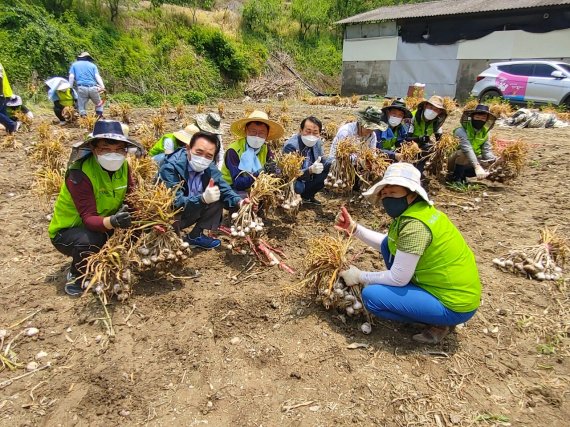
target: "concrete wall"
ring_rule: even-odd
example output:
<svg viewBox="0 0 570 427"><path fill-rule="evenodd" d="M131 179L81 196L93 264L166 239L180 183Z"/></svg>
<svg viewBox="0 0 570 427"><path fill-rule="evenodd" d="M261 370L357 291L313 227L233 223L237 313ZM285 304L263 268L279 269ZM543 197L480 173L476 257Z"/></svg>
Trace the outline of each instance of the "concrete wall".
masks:
<svg viewBox="0 0 570 427"><path fill-rule="evenodd" d="M343 62L343 69L341 94L344 96L349 96L353 94L386 94L387 90L387 79L389 75L391 61L371 61Z"/></svg>

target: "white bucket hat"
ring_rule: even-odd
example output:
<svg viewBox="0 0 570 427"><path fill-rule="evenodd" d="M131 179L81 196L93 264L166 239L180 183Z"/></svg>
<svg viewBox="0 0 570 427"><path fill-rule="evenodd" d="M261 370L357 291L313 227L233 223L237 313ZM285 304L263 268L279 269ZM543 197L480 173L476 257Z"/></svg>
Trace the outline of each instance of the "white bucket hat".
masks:
<svg viewBox="0 0 570 427"><path fill-rule="evenodd" d="M410 163L396 163L391 165L387 168L382 180L363 193L363 196L370 198L375 202L379 199L380 191L387 185L398 185L404 187L417 194L432 206L434 202L430 200L425 190L421 185L421 172Z"/></svg>

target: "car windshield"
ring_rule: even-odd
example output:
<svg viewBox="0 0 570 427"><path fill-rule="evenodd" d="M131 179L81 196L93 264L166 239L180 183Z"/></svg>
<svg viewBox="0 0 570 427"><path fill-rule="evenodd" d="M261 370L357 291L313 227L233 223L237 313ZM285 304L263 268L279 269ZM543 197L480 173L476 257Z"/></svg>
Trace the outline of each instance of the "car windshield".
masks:
<svg viewBox="0 0 570 427"><path fill-rule="evenodd" d="M563 69L568 73L570 73L570 64L560 63L556 64Z"/></svg>

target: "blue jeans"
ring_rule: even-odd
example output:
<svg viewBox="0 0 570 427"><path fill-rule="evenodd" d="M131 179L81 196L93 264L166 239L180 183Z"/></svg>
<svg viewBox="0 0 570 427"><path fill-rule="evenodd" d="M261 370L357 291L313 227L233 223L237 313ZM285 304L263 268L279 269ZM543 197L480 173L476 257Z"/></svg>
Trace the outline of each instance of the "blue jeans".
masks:
<svg viewBox="0 0 570 427"><path fill-rule="evenodd" d="M329 172L331 164L331 160L327 158L322 158L322 162L324 166L323 173L316 175L311 174L309 180L302 180L298 179L294 185L294 190L296 194L300 194L303 199L310 199L314 197L316 193L324 188L324 182Z"/></svg>
<svg viewBox="0 0 570 427"><path fill-rule="evenodd" d="M15 131L16 127L16 122L14 121L8 116L5 105L5 99L4 97L0 97L0 124L2 124L5 128L7 133L11 133Z"/></svg>
<svg viewBox="0 0 570 427"><path fill-rule="evenodd" d="M456 312L446 307L434 296L419 286L410 283L401 287L376 284L365 287L362 292L362 297L365 307L376 316L386 319L408 323L422 323L434 325L456 325L467 321L475 314L476 310L465 313ZM388 270L393 265L393 257L388 250L388 238L385 238L381 245L381 252Z"/></svg>

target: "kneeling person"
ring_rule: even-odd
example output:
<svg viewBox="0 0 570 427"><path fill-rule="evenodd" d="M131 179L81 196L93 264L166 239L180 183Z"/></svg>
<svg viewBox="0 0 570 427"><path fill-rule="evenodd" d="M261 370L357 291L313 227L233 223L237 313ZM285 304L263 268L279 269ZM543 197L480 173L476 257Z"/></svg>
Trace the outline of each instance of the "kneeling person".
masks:
<svg viewBox="0 0 570 427"><path fill-rule="evenodd" d="M128 148L132 147L142 150L142 146L126 137L120 122L100 120L95 123L92 135L78 148L89 153L71 164L55 204L53 216L48 229L50 239L57 250L65 255L73 257L65 288L67 295L78 296L83 292L82 285L88 256L99 251L112 234L114 229L131 227L131 217L124 203L126 195L135 187L126 158Z"/></svg>
<svg viewBox="0 0 570 427"><path fill-rule="evenodd" d="M302 155L305 159L302 166L302 175L295 181L295 192L301 195L304 204L310 204L321 205L321 202L315 199L315 194L324 188L324 182L330 169L331 163L330 159L323 155L322 143L320 136L322 129L322 122L314 116L310 116L302 120L300 127L300 132L289 139L285 144L283 149L283 153L287 153L296 152Z"/></svg>
<svg viewBox="0 0 570 427"><path fill-rule="evenodd" d="M248 199L243 199L231 189L229 185L223 178L214 161L220 150L220 143L216 135L203 132L197 132L192 137L186 148L175 152L166 158L158 173L168 188L179 186L176 192L174 207L183 209L180 218L180 229L184 229L192 225L195 227L183 238L193 247L199 247L205 249L212 249L217 247L221 244L220 240L204 235L204 230L215 230L219 226L224 206L231 208L239 206L243 203L249 203Z"/></svg>

